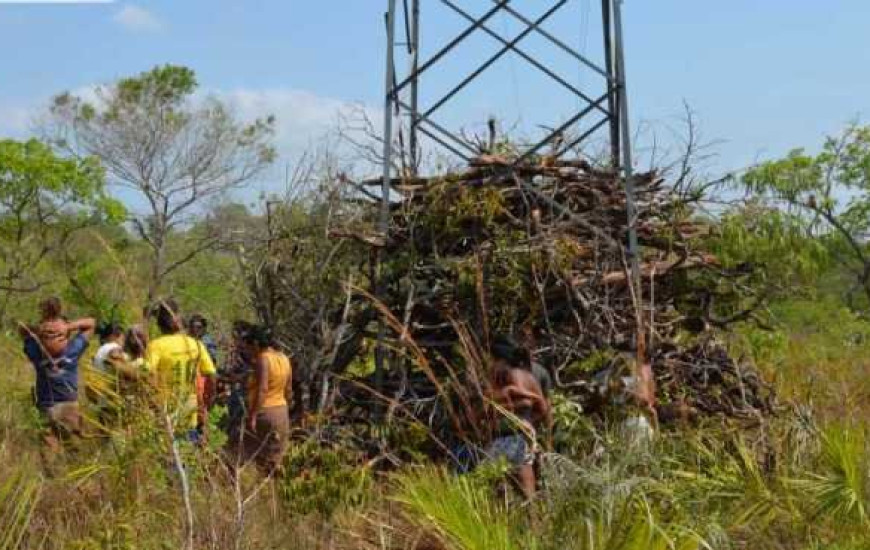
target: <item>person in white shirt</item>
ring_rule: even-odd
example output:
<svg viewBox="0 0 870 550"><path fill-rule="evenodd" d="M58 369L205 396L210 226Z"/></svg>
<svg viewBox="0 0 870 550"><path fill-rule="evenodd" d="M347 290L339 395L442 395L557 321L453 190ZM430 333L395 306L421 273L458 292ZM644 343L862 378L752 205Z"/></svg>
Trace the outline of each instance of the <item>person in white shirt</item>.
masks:
<svg viewBox="0 0 870 550"><path fill-rule="evenodd" d="M110 374L110 361L115 360L123 359L124 355L123 349L124 339L124 331L122 327L116 323L109 323L102 326L98 329L98 335L100 339L100 345L93 359L93 364L96 369L104 374Z"/></svg>

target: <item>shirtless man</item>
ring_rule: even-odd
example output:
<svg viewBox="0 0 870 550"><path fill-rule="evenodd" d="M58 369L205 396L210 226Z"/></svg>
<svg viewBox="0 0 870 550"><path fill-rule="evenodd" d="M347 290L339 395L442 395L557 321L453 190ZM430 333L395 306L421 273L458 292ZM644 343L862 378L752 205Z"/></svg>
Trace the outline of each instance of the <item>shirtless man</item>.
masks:
<svg viewBox="0 0 870 550"><path fill-rule="evenodd" d="M63 318L61 301L56 297L50 297L39 303L40 319L38 324L34 326L20 325L21 338L32 337L36 338L42 350L48 357L55 359L61 356L68 345L70 333L76 330L76 326L72 326Z"/></svg>
<svg viewBox="0 0 870 550"><path fill-rule="evenodd" d="M499 338L492 347L493 364L492 399L502 410L497 421L494 438L485 452L492 459L505 458L513 468L512 476L525 497L530 499L535 495L537 481L534 467L537 449L537 427L544 423L550 426L552 422L550 406L537 379L531 371L531 364L528 352L508 338Z"/></svg>
<svg viewBox="0 0 870 550"><path fill-rule="evenodd" d="M50 429L44 438L49 447L56 449L60 439L81 433L81 417L78 404L78 381L79 361L86 350L95 329L95 319L87 318L76 321L57 323L60 313L60 302L56 299L49 299L42 303L43 322L34 329L21 325L24 352L33 365L36 377L35 396L37 407L47 422ZM58 352L52 353L59 342L65 342L64 347ZM75 333L71 339L69 333Z"/></svg>

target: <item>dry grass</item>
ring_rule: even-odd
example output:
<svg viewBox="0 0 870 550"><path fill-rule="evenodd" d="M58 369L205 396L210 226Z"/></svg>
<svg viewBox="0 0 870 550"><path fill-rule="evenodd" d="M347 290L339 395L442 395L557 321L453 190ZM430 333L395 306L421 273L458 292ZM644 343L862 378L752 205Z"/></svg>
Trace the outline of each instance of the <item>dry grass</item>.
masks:
<svg viewBox="0 0 870 550"><path fill-rule="evenodd" d="M799 402L801 414L786 413L750 433L715 422L696 429L664 434L651 446L629 446L619 433L579 431L571 437L593 439L567 446L576 454L554 456L546 496L530 508L498 499L486 471L460 480L438 469L414 467L382 477L379 483L360 483L365 472L343 454L318 455L317 445L298 445L293 457L308 470L291 472L289 479L265 483L250 469L233 479L216 452L182 449L189 466L195 549L467 550L488 548L527 550L582 550L775 548L785 550L835 549L850 550L870 547L870 469L870 438L866 438L870 384L866 374L870 330L862 321L816 314L809 320L801 313L792 326L785 325L779 342L754 342L756 357L789 399ZM147 415L129 415L126 427L112 427L105 436L89 438L63 456L49 460L41 450L38 420L28 399L33 375L13 342L0 345L0 376L0 494L0 549L143 549L184 548L187 542L185 508L167 437L159 422ZM331 483L345 486L355 482L365 494L336 507L335 498L352 493L326 490Z"/></svg>

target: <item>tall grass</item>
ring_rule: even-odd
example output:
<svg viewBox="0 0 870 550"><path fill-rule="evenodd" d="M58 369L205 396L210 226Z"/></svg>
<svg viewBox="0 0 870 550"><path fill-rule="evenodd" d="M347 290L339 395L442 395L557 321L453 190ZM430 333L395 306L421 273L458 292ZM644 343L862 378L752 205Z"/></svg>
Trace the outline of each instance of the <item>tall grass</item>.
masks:
<svg viewBox="0 0 870 550"><path fill-rule="evenodd" d="M29 530L32 517L40 495L41 484L39 479L16 471L0 484L0 527L0 550L14 550L20 548Z"/></svg>
<svg viewBox="0 0 870 550"><path fill-rule="evenodd" d="M563 453L544 456L542 493L532 504L504 497L494 480L498 467L461 477L434 466L409 465L394 472L375 473L360 452L322 445L314 439L296 443L287 460L288 477L266 484L249 468L232 477L216 446L205 449L179 448L189 473L194 548L247 549L489 550L693 550L698 549L853 550L870 548L870 445L867 435L868 399L865 358L870 356L870 330L856 318L818 306L814 312L802 311L780 329L778 344L755 334L756 358L795 403L753 429L714 419L692 428L661 432L652 442L630 442L618 428L599 428L568 402L557 398L558 445ZM148 549L181 548L186 544L186 511L165 428L147 407L133 406L120 418L102 418L84 401L90 421L89 437L60 457L47 457L40 444L40 425L28 398L33 376L15 344L0 346L0 444L0 549ZM87 379L94 395L119 404L116 393L95 376Z"/></svg>

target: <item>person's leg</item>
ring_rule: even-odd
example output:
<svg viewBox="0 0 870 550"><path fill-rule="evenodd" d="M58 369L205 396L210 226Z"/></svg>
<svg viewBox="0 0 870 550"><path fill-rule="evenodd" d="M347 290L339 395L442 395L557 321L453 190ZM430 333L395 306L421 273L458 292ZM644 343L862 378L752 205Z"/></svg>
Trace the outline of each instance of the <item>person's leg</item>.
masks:
<svg viewBox="0 0 870 550"><path fill-rule="evenodd" d="M46 471L53 472L58 459L63 456L69 444L75 442L81 434L81 417L77 402L56 404L42 411L46 426L43 436L43 447L41 454Z"/></svg>
<svg viewBox="0 0 870 550"><path fill-rule="evenodd" d="M490 460L497 460L504 459L512 468L509 478L526 499L530 499L534 497L536 489L536 478L533 465L534 458L524 437L517 434L497 437L486 450L486 454Z"/></svg>
<svg viewBox="0 0 870 550"><path fill-rule="evenodd" d="M257 458L257 463L264 475L272 475L280 468L286 448L289 435L289 416L286 406L268 408L261 411L257 424L258 438L261 442L262 446Z"/></svg>
<svg viewBox="0 0 870 550"><path fill-rule="evenodd" d="M275 416L275 436L273 458L273 473L281 471L285 454L289 445L290 429L290 419L288 406L276 407Z"/></svg>
<svg viewBox="0 0 870 550"><path fill-rule="evenodd" d="M517 484L524 497L528 500L530 500L534 498L536 490L536 477L533 464L523 464L516 469L514 474L516 479Z"/></svg>
<svg viewBox="0 0 870 550"><path fill-rule="evenodd" d="M55 423L52 421L48 411L47 410L42 412L42 416L44 424L42 431L42 435L43 447L46 452L44 458L48 458L61 452L62 448L59 431Z"/></svg>
<svg viewBox="0 0 870 550"><path fill-rule="evenodd" d="M65 438L71 436L79 437L82 432L82 421L78 403L76 402L57 403L48 409L48 418L50 423L59 434Z"/></svg>

